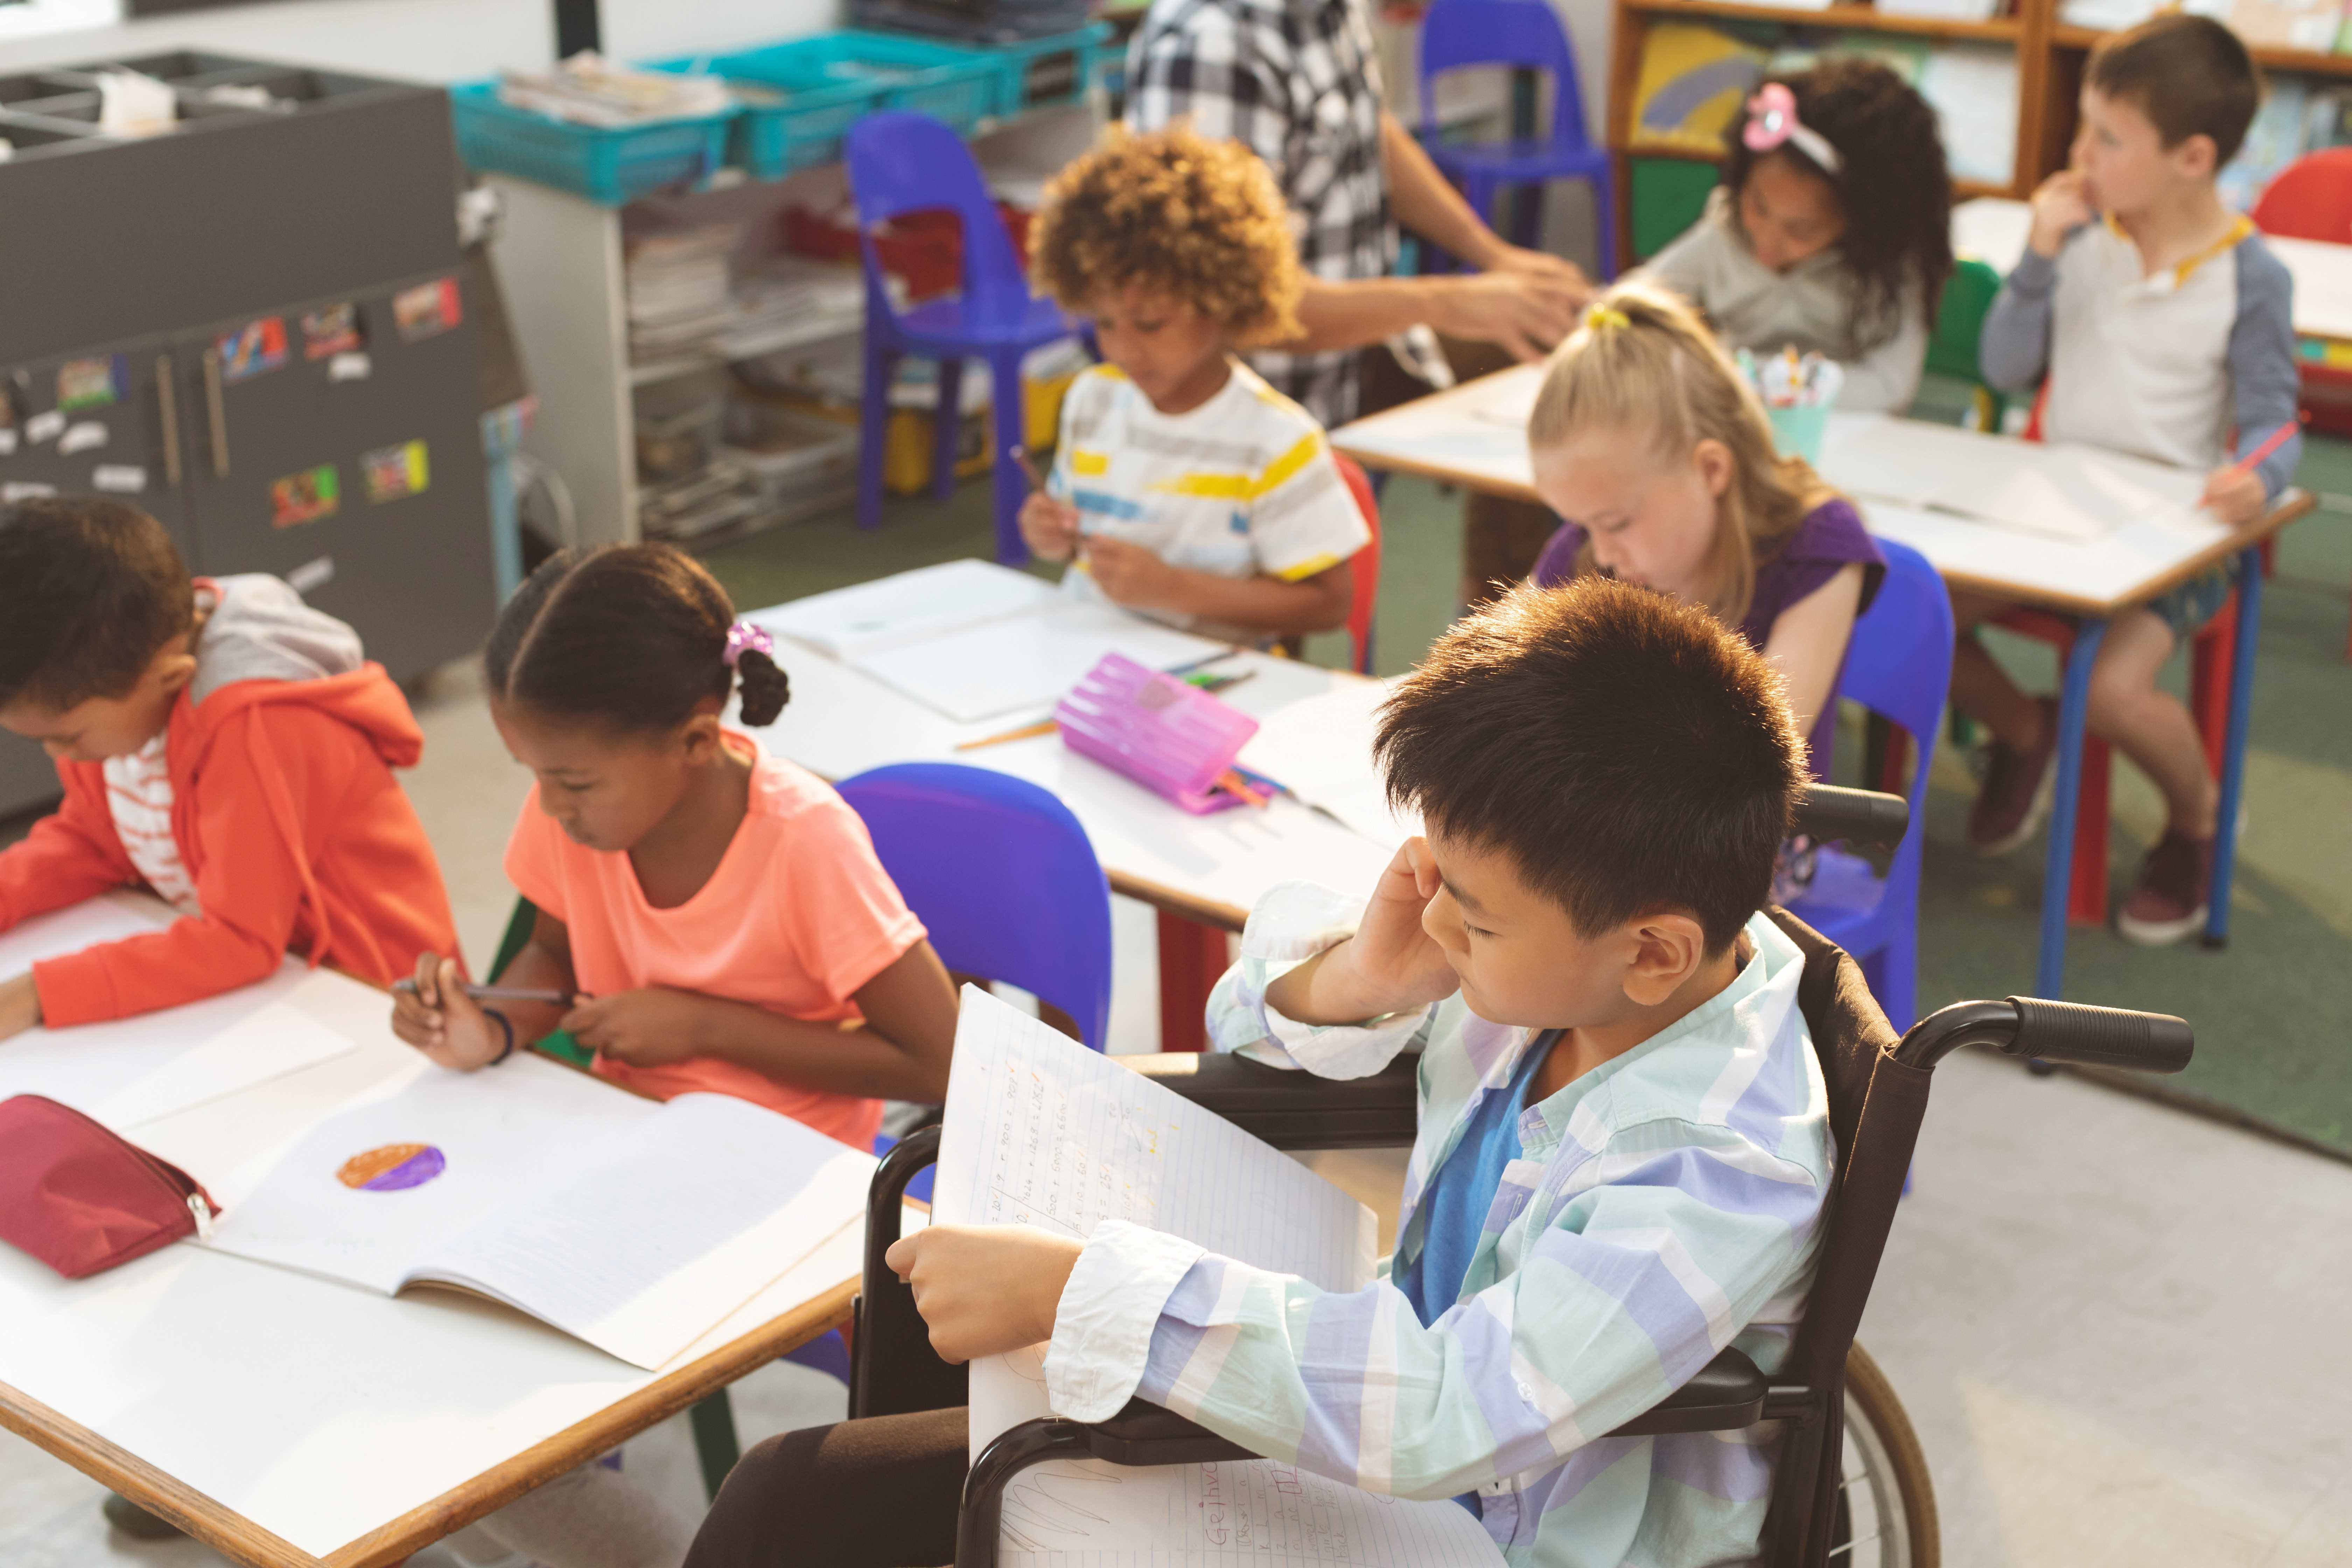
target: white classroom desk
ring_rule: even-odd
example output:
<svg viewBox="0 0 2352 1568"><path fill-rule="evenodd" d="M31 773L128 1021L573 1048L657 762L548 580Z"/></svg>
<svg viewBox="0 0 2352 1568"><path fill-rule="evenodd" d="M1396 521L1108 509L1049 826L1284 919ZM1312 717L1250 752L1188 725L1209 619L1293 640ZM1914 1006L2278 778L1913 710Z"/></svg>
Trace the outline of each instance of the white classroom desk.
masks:
<svg viewBox="0 0 2352 1568"><path fill-rule="evenodd" d="M2298 336L2327 342L2352 343L2352 232L2340 243L2263 236L2264 244L2288 269L2294 280L2293 325ZM2031 227L2031 208L2028 203L2009 198L1981 197L1957 205L1952 213L1951 234L1954 253L1986 261L2006 278L2025 250Z"/></svg>
<svg viewBox="0 0 2352 1568"><path fill-rule="evenodd" d="M394 1297L179 1243L88 1280L67 1281L17 1250L0 1245L0 1423L255 1568L370 1568L399 1560L845 1321L863 1245L853 1225L657 1373L639 1370L516 1311L441 1290ZM414 1054L389 1033L385 994L337 974L291 966L257 988L354 1041L355 1050L241 1092L250 1110L225 1141L219 1119L196 1111L140 1124L133 1141L187 1169L227 1203L214 1176L300 1132L321 1112L414 1064ZM6 1042L0 1042L0 1099L11 1094ZM0 935L0 974L23 967L9 962L10 935Z"/></svg>
<svg viewBox="0 0 2352 1568"><path fill-rule="evenodd" d="M770 750L834 781L884 764L920 761L962 763L1025 778L1059 796L1084 826L1114 889L1202 923L1238 931L1259 897L1277 882L1304 878L1338 889L1370 889L1393 851L1286 797L1277 797L1264 810L1243 807L1197 816L1068 748L1053 733L960 752L957 743L1003 732L1048 717L1045 707L968 724L951 721L880 681L799 642L779 637L792 682L792 700L774 726L756 733ZM1220 672L1251 672L1251 679L1218 693L1219 700L1259 718L1358 677L1245 649L1217 666ZM782 605L748 616L756 624Z"/></svg>
<svg viewBox="0 0 2352 1568"><path fill-rule="evenodd" d="M2238 555L2250 563L2263 541L2314 506L2309 495L2289 490L2267 516L2240 530L2178 531L2133 518L2095 542L2071 541L1865 499L1860 502L1871 532L1911 545L1949 583L2077 618L2081 627L2063 663L2055 802L2049 837L2035 995L2062 997L2074 819L2089 673L2106 620ZM1331 446L1371 469L1402 471L1538 502L1523 426L1508 425L1495 410L1529 406L1542 366L1517 366L1358 421L1331 433ZM2259 566L2243 571L2221 806L2222 822L2235 824L2242 772L2261 586ZM2023 447L2014 438L1906 421L1909 437L1950 443L1958 460L1993 473ZM1865 444L1893 416L1834 415L1824 442L1820 472L1832 486L1840 482L1839 451ZM2234 829L2221 841L2206 939L2210 946L2226 941L2234 854Z"/></svg>

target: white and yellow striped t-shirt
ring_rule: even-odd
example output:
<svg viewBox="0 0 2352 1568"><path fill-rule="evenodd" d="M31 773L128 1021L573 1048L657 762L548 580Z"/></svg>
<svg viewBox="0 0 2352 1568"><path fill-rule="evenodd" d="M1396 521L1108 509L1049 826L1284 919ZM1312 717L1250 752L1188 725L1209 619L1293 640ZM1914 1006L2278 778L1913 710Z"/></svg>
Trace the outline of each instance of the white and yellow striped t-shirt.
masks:
<svg viewBox="0 0 2352 1568"><path fill-rule="evenodd" d="M1117 368L1098 364L1076 378L1064 402L1060 442L1049 488L1079 509L1081 531L1141 545L1176 567L1229 577L1266 576L1300 581L1347 560L1370 541L1370 532L1331 457L1323 430L1311 416L1237 361L1224 387L1199 407L1178 416L1162 415ZM1098 603L1104 596L1088 574L1076 565L1063 576L1066 593Z"/></svg>

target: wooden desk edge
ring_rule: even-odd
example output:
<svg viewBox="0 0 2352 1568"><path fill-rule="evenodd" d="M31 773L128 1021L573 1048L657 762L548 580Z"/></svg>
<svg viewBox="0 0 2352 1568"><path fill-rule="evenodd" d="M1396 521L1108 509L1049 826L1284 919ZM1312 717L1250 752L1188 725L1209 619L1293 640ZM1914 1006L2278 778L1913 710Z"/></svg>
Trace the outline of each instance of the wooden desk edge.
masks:
<svg viewBox="0 0 2352 1568"><path fill-rule="evenodd" d="M0 1384L0 1426L5 1427L235 1560L261 1568L320 1568L320 1561L95 1433L9 1385Z"/></svg>
<svg viewBox="0 0 2352 1568"><path fill-rule="evenodd" d="M515 1500L538 1486L578 1467L750 1373L849 1321L849 1307L860 1283L854 1278L583 1420L325 1556L325 1568L385 1568ZM289 1562L308 1565L314 1561L299 1555Z"/></svg>

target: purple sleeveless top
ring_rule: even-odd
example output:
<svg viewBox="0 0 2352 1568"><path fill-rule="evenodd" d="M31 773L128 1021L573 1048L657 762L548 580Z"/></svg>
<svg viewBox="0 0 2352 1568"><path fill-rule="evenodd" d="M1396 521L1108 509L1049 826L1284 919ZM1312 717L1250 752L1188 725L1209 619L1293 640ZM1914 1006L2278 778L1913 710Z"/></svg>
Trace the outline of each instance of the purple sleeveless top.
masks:
<svg viewBox="0 0 2352 1568"><path fill-rule="evenodd" d="M1832 498L1810 511L1772 556L1758 563L1752 602L1738 629L1753 648L1762 650L1780 613L1818 590L1847 564L1861 563L1865 569L1861 607L1866 609L1885 574L1885 557L1864 529L1857 510L1843 498ZM1565 521L1545 546L1531 575L1539 586L1555 586L1572 576L1586 538L1582 526ZM1826 777L1834 723L1833 705L1826 705L1808 739L1816 777Z"/></svg>

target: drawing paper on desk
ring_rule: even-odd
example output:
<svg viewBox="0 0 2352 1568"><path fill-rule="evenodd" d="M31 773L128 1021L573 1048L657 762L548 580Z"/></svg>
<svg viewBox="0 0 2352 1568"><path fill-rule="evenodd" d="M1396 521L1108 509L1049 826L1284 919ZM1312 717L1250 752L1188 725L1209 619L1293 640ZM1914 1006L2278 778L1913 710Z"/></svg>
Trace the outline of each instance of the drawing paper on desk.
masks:
<svg viewBox="0 0 2352 1568"><path fill-rule="evenodd" d="M857 657L848 662L953 721L968 722L1048 708L1070 689L1106 653L1117 651L1151 668L1169 669L1227 652L1227 645L1187 634L1106 604L1070 604L1041 614L1003 619L958 633Z"/></svg>
<svg viewBox="0 0 2352 1568"><path fill-rule="evenodd" d="M1470 413L1478 420L1522 432L1528 425L1543 380L1540 367L1527 367L1500 374L1492 378L1493 385L1480 389Z"/></svg>
<svg viewBox="0 0 2352 1568"><path fill-rule="evenodd" d="M1042 610L1059 598L1053 585L1031 574L975 559L960 559L800 599L760 618L770 631L801 641L840 659L944 636L986 623Z"/></svg>
<svg viewBox="0 0 2352 1568"><path fill-rule="evenodd" d="M657 1106L539 1059L520 1056L494 1070L462 1076L426 1065L387 1094L326 1119L284 1154L216 1224L210 1247L395 1295L413 1284L447 1285L500 1300L639 1367L658 1367L861 1214L874 1161L788 1118L731 1097L691 1093Z"/></svg>
<svg viewBox="0 0 2352 1568"><path fill-rule="evenodd" d="M1306 805L1325 810L1364 837L1392 849L1423 830L1416 813L1399 813L1390 805L1370 751L1380 708L1395 688L1395 681L1338 680L1324 694L1286 705L1267 716L1237 757L1238 763L1287 787Z"/></svg>
<svg viewBox="0 0 2352 1568"><path fill-rule="evenodd" d="M1371 1212L1271 1146L970 985L963 992L933 1201L937 1223L1034 1225L1083 1238L1108 1219L1124 1219L1183 1236L1213 1251L1339 1291L1364 1288L1374 1275L1376 1232ZM1450 1502L1412 1503L1380 1498L1269 1460L1133 1469L1065 1460L1026 1472L1007 1496L1005 1544L1010 1563L1077 1562L1106 1568L1229 1561L1238 1552L1257 1563L1487 1564L1500 1557L1476 1521ZM1041 1346L971 1365L970 1403L972 1452L1014 1424L1047 1414Z"/></svg>

